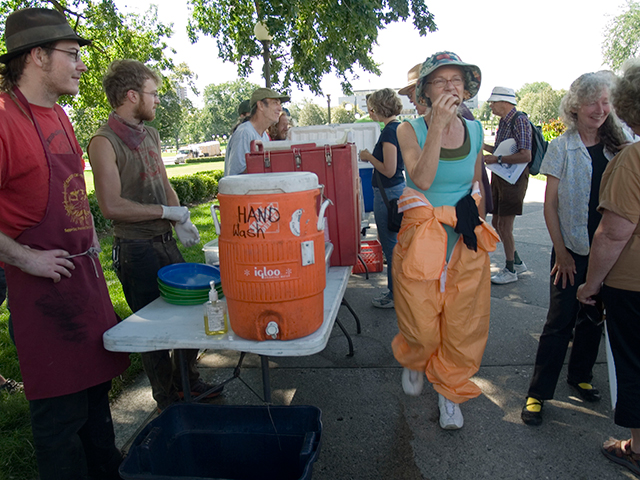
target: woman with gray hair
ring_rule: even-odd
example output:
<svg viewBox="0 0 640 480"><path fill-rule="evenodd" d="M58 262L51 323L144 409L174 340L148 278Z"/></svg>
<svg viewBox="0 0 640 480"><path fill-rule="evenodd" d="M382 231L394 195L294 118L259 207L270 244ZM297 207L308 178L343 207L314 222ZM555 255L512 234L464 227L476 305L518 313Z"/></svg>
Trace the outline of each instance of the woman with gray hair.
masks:
<svg viewBox="0 0 640 480"><path fill-rule="evenodd" d="M590 246L601 216L597 209L601 179L606 167L615 154L626 145L627 140L610 104L609 97L615 75L608 71L583 74L573 82L569 91L561 101L560 110L561 118L567 126L567 132L550 143L539 172L547 176L544 210L544 216L553 245L550 264L550 302L546 322L539 342L533 374L521 418L526 425L541 425L543 401L553 398L570 339L574 338L569 360L567 382L585 402L600 401L600 394L592 385L592 368L595 363L602 334L601 309L591 313L579 308L576 294L578 286L585 280L589 261Z"/></svg>
<svg viewBox="0 0 640 480"><path fill-rule="evenodd" d="M374 195L374 213L378 234L387 263L388 291L372 299L373 306L380 308L394 308L392 273L392 258L393 250L397 242L397 233L388 229L388 211L387 204L392 200L397 200L405 189L404 166L402 154L399 148L396 131L400 123L397 119L397 115L402 111L402 103L395 91L390 88L386 88L375 92L368 97L367 104L372 119L383 122L385 126L372 153L365 149L360 152L360 160L371 163L374 168L372 183Z"/></svg>
<svg viewBox="0 0 640 480"><path fill-rule="evenodd" d="M595 296L601 293L607 312L606 323L615 364L617 383L617 400L614 420L617 425L631 429L631 439L622 441L611 438L602 445L602 452L606 457L640 475L640 344L640 142L627 147L611 161L603 176L598 210L602 213L602 219L593 240L586 282L578 288L578 301L592 306L596 303ZM612 94L613 104L619 116L636 134L640 134L640 61L636 59L625 65L623 78L619 79Z"/></svg>

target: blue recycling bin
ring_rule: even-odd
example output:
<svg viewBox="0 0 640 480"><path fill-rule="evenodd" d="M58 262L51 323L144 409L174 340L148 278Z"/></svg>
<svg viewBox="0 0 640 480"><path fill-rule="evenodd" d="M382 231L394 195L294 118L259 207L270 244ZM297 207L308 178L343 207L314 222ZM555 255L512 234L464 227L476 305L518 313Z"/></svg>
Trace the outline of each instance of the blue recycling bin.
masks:
<svg viewBox="0 0 640 480"><path fill-rule="evenodd" d="M369 212L373 211L373 196L372 177L374 169L370 163L360 164L359 162L359 175L361 180L364 202L364 208L365 212Z"/></svg>
<svg viewBox="0 0 640 480"><path fill-rule="evenodd" d="M322 427L320 409L312 406L236 406L197 404L174 404L146 426L134 441L125 460L120 467L120 475L127 480L173 480L197 478L203 480L225 479L230 480L260 479L269 480L287 480L310 479L313 465L319 454Z"/></svg>

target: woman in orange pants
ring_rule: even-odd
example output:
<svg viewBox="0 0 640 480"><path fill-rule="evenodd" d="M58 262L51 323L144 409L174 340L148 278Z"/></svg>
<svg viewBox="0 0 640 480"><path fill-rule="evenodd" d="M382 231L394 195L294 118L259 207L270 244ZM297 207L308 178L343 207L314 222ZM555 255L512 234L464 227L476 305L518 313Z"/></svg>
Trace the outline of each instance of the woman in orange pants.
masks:
<svg viewBox="0 0 640 480"><path fill-rule="evenodd" d="M463 417L458 404L480 395L480 390L469 378L478 371L488 336L490 309L490 263L488 252L494 250L498 237L494 230L480 218L483 212L481 195L470 196L473 184L481 182L483 129L479 122L465 120L456 113L462 101L475 95L480 87L480 69L476 66L465 63L453 52L439 52L428 58L422 66L417 86L417 99L431 108L425 115L398 127L398 138L405 162L408 186L398 204L404 216L393 258L394 297L400 333L394 339L392 345L395 357L405 367L401 383L406 394L417 395L421 392L425 373L439 395L440 424L443 429L457 429L463 427Z"/></svg>

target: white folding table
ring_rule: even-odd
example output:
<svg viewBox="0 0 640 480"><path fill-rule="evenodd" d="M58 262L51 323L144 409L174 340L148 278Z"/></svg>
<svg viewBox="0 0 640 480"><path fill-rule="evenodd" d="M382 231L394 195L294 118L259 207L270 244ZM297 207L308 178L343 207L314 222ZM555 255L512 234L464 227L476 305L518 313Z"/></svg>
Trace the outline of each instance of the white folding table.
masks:
<svg viewBox="0 0 640 480"><path fill-rule="evenodd" d="M305 337L293 340L252 341L241 338L230 330L224 335L209 336L204 333L203 305L185 306L172 305L159 298L124 320L104 333L103 338L104 345L107 350L121 352L146 352L160 350L174 350L178 352L184 385L185 401L191 401L185 363L180 352L183 349L231 350L243 352L233 377L237 377L245 353L252 353L260 355L262 364L264 399L267 403L271 403L268 363L268 356L307 356L322 351L326 346L335 321L346 336L349 343L349 355L353 355L353 346L349 335L337 317L338 309L343 303L355 317L357 325L357 332L360 333L360 322L354 311L343 298L345 293L352 267L329 267L324 295L324 318L321 327L315 332Z"/></svg>

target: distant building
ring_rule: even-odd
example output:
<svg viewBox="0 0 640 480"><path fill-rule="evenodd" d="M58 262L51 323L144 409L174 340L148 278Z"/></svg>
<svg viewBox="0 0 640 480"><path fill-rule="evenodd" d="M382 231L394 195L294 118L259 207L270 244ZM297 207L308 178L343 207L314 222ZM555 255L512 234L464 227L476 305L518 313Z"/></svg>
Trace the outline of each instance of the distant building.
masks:
<svg viewBox="0 0 640 480"><path fill-rule="evenodd" d="M186 87L180 86L178 85L176 88L176 92L178 97L180 101L187 99L187 94L188 92Z"/></svg>
<svg viewBox="0 0 640 480"><path fill-rule="evenodd" d="M338 105L349 104L353 105L366 114L367 110L366 100L366 96L376 91L375 89L369 90L359 90L355 91L353 96L339 97L338 101ZM409 101L408 96L400 95L403 107L402 112L397 116L401 119L406 118L412 118L417 116L417 112L414 106ZM478 106L478 101L477 96L465 102L471 111ZM396 93L399 89L399 88L395 89Z"/></svg>
<svg viewBox="0 0 640 480"><path fill-rule="evenodd" d="M348 104L353 105L366 114L367 110L366 100L366 96L376 91L372 89L370 90L359 90L355 91L353 96L339 97L338 101L338 105ZM400 96L403 107L402 111L399 116L401 118L410 118L417 115L415 108L408 100L407 96Z"/></svg>

